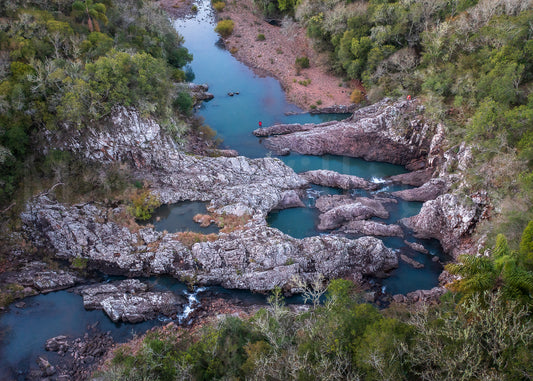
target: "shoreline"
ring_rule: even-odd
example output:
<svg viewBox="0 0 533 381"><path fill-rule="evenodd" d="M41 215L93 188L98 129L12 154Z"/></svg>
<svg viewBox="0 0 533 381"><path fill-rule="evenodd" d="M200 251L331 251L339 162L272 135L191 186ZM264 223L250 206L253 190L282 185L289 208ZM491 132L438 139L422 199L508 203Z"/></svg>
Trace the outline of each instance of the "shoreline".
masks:
<svg viewBox="0 0 533 381"><path fill-rule="evenodd" d="M232 19L235 24L233 33L224 40L227 50L237 59L252 69L259 76L270 75L279 81L288 101L307 111L317 111L335 106L354 107L350 99L352 86L341 78L327 73L326 56L315 51L312 45L312 41L306 36L306 31L295 22L284 22L282 26L274 26L265 21L251 0L236 0L227 4L223 11L217 13L217 19ZM309 57L310 68L297 70L295 62L298 57ZM265 40L260 40L262 34Z"/></svg>
<svg viewBox="0 0 533 381"><path fill-rule="evenodd" d="M327 60L326 54L316 52L312 45L312 41L306 35L306 31L295 22L285 22L283 26L276 26L269 24L257 10L252 0L236 0L227 3L225 8L220 12L214 11L217 20L230 18L235 24L233 32L229 37L223 40L225 47L236 59L247 66L259 77L269 76L278 80L285 94L287 101L294 104L306 112L352 112L358 107L349 100L351 93L356 86L354 83L345 81L341 78L328 73ZM176 18L194 14L192 8L195 0L161 0L159 4L171 17ZM309 57L310 68L297 70L295 63L297 57ZM264 40L260 40L260 35L264 35Z"/></svg>

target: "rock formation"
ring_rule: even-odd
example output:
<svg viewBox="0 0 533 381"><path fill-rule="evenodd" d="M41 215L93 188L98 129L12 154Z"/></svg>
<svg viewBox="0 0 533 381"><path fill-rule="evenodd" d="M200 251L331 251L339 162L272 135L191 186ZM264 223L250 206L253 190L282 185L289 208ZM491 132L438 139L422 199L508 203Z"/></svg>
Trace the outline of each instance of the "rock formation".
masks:
<svg viewBox="0 0 533 381"><path fill-rule="evenodd" d="M310 183L323 186L338 188L346 190L353 189L378 190L381 185L370 182L362 178L356 176L341 174L337 172L329 170L314 170L300 173L301 178L302 177Z"/></svg>
<svg viewBox="0 0 533 381"><path fill-rule="evenodd" d="M257 215L241 230L226 234L220 234L216 241L195 243L190 249L178 241L178 234L166 234L154 231L151 227L129 229L116 222L124 212L121 208L109 209L94 204L64 205L51 200L45 196L41 196L28 205L27 210L21 215L26 233L36 246L48 249L58 258L71 260L75 258L87 259L87 269L97 269L109 274L132 276L159 274L168 274L180 279L187 279L200 284L218 284L231 288L239 288L257 291L267 291L279 285L290 292L292 276L298 275L306 279L321 274L328 278L344 276L359 279L363 276L387 271L397 266L397 256L378 239L367 237L352 240L337 236L325 236L311 237L299 240L286 235L276 229L267 227L262 215Z"/></svg>
<svg viewBox="0 0 533 381"><path fill-rule="evenodd" d="M319 197L314 204L322 213L319 217L320 222L318 226L319 230L328 230L335 229L352 221L359 220L365 220L374 217L384 218L385 219L389 217L389 213L386 209L383 203L388 202L397 202L393 199L380 199L361 197L354 199L349 196L343 195L328 195Z"/></svg>
<svg viewBox="0 0 533 381"><path fill-rule="evenodd" d="M442 246L444 251L451 254L455 257L461 253L461 241L469 235L475 227L488 203L487 199L481 195L468 199L462 199L458 196L454 194L444 194L433 200L425 202L419 214L415 216L400 220L406 227L413 230L416 238L434 238L439 240Z"/></svg>
<svg viewBox="0 0 533 381"><path fill-rule="evenodd" d="M385 224L373 221L361 220L356 220L354 221L350 221L342 226L340 230L345 233L349 234L353 234L373 236L392 236L403 237L404 234L402 229L399 225L393 224Z"/></svg>
<svg viewBox="0 0 533 381"><path fill-rule="evenodd" d="M77 291L82 295L84 307L89 310L100 309L104 311L110 318L114 322L122 321L132 323L136 323L155 318L159 315L163 315L169 317L173 317L182 312L187 301L185 297L177 295L169 291L165 292L160 292L148 291L148 286L136 279L130 279L121 281L80 287Z"/></svg>
<svg viewBox="0 0 533 381"><path fill-rule="evenodd" d="M400 198L406 201L418 201L422 202L435 199L436 198L447 191L449 189L449 185L446 179L442 178L435 178L430 180L421 186L416 188L393 192L392 195Z"/></svg>
<svg viewBox="0 0 533 381"><path fill-rule="evenodd" d="M329 122L315 125L307 124L277 125L253 131L256 136L267 137L264 142L266 147L276 153L280 153L286 150L302 154L317 155L331 154L362 158L371 161L381 161L403 165L411 164L426 156L430 146L428 135L430 127L419 119L410 116L411 111L415 111L414 103L406 101L391 102L388 98L370 106L359 109L349 118L343 121Z"/></svg>

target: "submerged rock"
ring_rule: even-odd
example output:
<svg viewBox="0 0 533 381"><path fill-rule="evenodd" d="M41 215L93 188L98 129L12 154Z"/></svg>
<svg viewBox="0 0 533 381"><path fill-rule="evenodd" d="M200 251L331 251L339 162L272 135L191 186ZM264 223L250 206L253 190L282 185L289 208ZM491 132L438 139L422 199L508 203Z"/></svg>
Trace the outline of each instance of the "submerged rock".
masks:
<svg viewBox="0 0 533 381"><path fill-rule="evenodd" d="M102 309L110 318L114 322L122 321L132 323L137 323L143 321L152 319L160 315L164 315L168 317L175 316L182 312L187 301L185 297L176 295L171 292L155 292L147 291L148 286L136 279L133 279L92 286L85 286L78 289L83 298L84 307L89 310L96 309Z"/></svg>
<svg viewBox="0 0 533 381"><path fill-rule="evenodd" d="M400 259L405 262L412 266L413 268L418 269L426 267L421 263L411 258L404 254L400 254Z"/></svg>
<svg viewBox="0 0 533 381"><path fill-rule="evenodd" d="M407 246L416 251L422 253L427 254L430 252L421 244L416 242L412 242L405 240L404 241L404 242ZM437 258L438 260L438 257Z"/></svg>

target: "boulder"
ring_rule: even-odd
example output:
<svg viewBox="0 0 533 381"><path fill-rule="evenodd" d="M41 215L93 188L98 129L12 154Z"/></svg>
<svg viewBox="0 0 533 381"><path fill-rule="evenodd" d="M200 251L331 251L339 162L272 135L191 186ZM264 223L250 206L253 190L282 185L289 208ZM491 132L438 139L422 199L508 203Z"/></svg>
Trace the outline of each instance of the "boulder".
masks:
<svg viewBox="0 0 533 381"><path fill-rule="evenodd" d="M374 190L378 189L381 185L370 182L362 178L355 176L341 174L337 172L328 170L312 170L300 174L300 176L310 183L318 185L348 190L351 189L357 189Z"/></svg>
<svg viewBox="0 0 533 381"><path fill-rule="evenodd" d="M189 83L188 86L188 91L195 101L196 105L197 104L201 101L206 101L210 100L214 98L213 94L208 92L208 88L209 89L207 84L199 84Z"/></svg>
<svg viewBox="0 0 533 381"><path fill-rule="evenodd" d="M102 309L110 318L114 322L122 321L132 323L137 323L143 321L152 319L160 315L164 315L168 317L175 316L182 312L187 301L185 297L176 295L171 292L155 292L147 291L148 286L135 279L131 279L98 285L81 287L78 291L82 296L85 309Z"/></svg>
<svg viewBox="0 0 533 381"><path fill-rule="evenodd" d="M55 337L51 338L46 341L45 346L46 351L58 352L62 352L63 353L67 351L69 347L69 341L67 336L63 335L60 335Z"/></svg>
<svg viewBox="0 0 533 381"><path fill-rule="evenodd" d="M373 221L358 220L354 221L350 221L342 226L340 229L342 232L350 234L357 234L371 236L390 236L403 237L404 234L402 229L399 225L391 224L385 224Z"/></svg>
<svg viewBox="0 0 533 381"><path fill-rule="evenodd" d="M389 215L381 200L362 197L355 199L350 198L349 196L328 195L322 196L316 200L315 206L323 213L319 215L320 222L318 226L319 230L328 230L337 228L353 220L364 220L373 217L377 217L387 219Z"/></svg>
<svg viewBox="0 0 533 381"><path fill-rule="evenodd" d="M393 192L392 195L400 198L406 201L418 201L422 202L435 199L436 198L449 190L449 185L446 179L442 178L436 178L429 181L421 186L417 188L408 189L400 191Z"/></svg>

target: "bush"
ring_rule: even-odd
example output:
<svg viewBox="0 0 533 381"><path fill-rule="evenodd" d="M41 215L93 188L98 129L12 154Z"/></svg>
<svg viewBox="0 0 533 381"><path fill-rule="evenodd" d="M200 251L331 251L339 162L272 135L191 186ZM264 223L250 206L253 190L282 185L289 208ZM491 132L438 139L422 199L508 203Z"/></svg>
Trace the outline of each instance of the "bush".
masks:
<svg viewBox="0 0 533 381"><path fill-rule="evenodd" d="M142 221L150 219L154 210L161 205L161 203L157 196L153 195L147 188L142 190L137 190L131 195L130 200L130 204L128 210L133 217L137 219Z"/></svg>
<svg viewBox="0 0 533 381"><path fill-rule="evenodd" d="M216 31L221 37L225 38L229 37L232 33L234 28L234 21L229 19L225 20L223 20L219 21L215 29L215 33Z"/></svg>
<svg viewBox="0 0 533 381"><path fill-rule="evenodd" d="M194 102L191 96L186 92L180 92L177 96L173 103L173 106L177 108L182 114L186 115L190 115L193 107Z"/></svg>
<svg viewBox="0 0 533 381"><path fill-rule="evenodd" d="M299 70L311 67L310 66L309 58L307 57L297 57L295 61L295 65L297 69L298 70Z"/></svg>
<svg viewBox="0 0 533 381"><path fill-rule="evenodd" d="M256 38L257 41L264 41L266 40L265 35L261 33L262 34L258 34Z"/></svg>
<svg viewBox="0 0 533 381"><path fill-rule="evenodd" d="M365 96L363 92L359 89L357 88L353 90L353 91L351 94L350 99L353 103L358 104L365 100Z"/></svg>
<svg viewBox="0 0 533 381"><path fill-rule="evenodd" d="M213 8L218 12L222 12L224 9L226 4L225 3L221 1L218 1L213 3Z"/></svg>

